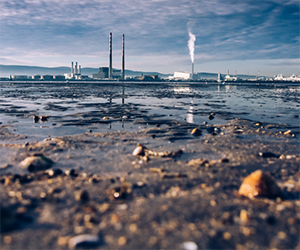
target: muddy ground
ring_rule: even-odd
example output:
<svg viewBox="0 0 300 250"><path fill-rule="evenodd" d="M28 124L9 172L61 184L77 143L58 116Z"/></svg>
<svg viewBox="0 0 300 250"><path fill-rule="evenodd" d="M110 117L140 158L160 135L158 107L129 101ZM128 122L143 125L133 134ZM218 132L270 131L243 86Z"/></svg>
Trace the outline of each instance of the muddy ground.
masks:
<svg viewBox="0 0 300 250"><path fill-rule="evenodd" d="M190 135L194 125L180 124L152 128L137 132L92 133L48 139L38 142L18 144L1 144L1 150L6 156L2 162L1 179L1 249L69 249L69 239L75 236L85 234L98 236L97 241L87 247L94 247L100 249L179 249L184 247L186 242L193 242L201 249L299 249L299 222L300 218L299 181L299 132L295 129L285 134L289 129L281 125L257 123L239 119L233 119L226 125L212 126L202 125L197 128L203 132L196 135ZM237 192L244 178L257 169L269 172L283 192L283 196L274 199L264 198L251 199L239 196ZM40 152L56 162L50 170L31 173L20 168L19 163L28 156ZM174 152L167 157L151 156L146 159L140 156L131 155L138 142L156 152ZM21 137L8 132L7 128L1 127L1 139L9 137ZM264 157L258 154L272 152ZM194 159L207 159L195 163Z"/></svg>
<svg viewBox="0 0 300 250"><path fill-rule="evenodd" d="M0 142L1 249L68 249L72 248L123 249L299 249L300 197L299 171L300 161L299 95L296 89L250 89L246 90L223 86L216 92L193 89L161 87L127 87L125 94L123 86L117 88L96 86L21 85L17 87L2 84L0 104ZM238 191L245 177L258 169L269 173L280 188L281 194L272 198L263 197L252 199L240 196ZM42 154L55 162L43 169L22 168L21 162L28 157ZM136 156L132 154L139 142L147 148L148 155ZM241 95L241 101L232 102ZM273 104L279 108L271 111Z"/></svg>

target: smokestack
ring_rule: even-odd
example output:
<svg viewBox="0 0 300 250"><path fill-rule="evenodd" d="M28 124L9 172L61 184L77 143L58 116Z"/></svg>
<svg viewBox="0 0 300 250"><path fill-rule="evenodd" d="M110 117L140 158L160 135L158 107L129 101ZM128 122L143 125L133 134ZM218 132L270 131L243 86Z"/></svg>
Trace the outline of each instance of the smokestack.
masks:
<svg viewBox="0 0 300 250"><path fill-rule="evenodd" d="M79 65L79 75L81 75L81 65Z"/></svg>
<svg viewBox="0 0 300 250"><path fill-rule="evenodd" d="M112 76L112 33L110 33L109 36L109 76L108 76L111 80Z"/></svg>
<svg viewBox="0 0 300 250"><path fill-rule="evenodd" d="M192 64L192 72L191 77L193 80L194 76L194 61Z"/></svg>
<svg viewBox="0 0 300 250"><path fill-rule="evenodd" d="M73 61L71 64L71 73L73 76L74 72Z"/></svg>
<svg viewBox="0 0 300 250"><path fill-rule="evenodd" d="M75 75L77 75L78 71L78 63L76 61L75 66Z"/></svg>
<svg viewBox="0 0 300 250"><path fill-rule="evenodd" d="M125 36L123 33L122 40L122 73L121 75L123 81L125 78Z"/></svg>

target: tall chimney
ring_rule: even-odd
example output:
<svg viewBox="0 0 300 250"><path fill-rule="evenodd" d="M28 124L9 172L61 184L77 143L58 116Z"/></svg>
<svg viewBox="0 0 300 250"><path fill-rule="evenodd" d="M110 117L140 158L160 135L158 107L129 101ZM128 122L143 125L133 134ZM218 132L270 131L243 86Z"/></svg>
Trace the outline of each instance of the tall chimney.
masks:
<svg viewBox="0 0 300 250"><path fill-rule="evenodd" d="M73 61L71 64L71 73L73 76L74 72Z"/></svg>
<svg viewBox="0 0 300 250"><path fill-rule="evenodd" d="M125 78L125 36L123 33L122 40L122 73L121 75L123 81Z"/></svg>
<svg viewBox="0 0 300 250"><path fill-rule="evenodd" d="M78 63L76 61L75 66L75 75L77 75L78 71Z"/></svg>
<svg viewBox="0 0 300 250"><path fill-rule="evenodd" d="M81 75L81 65L79 65L79 75Z"/></svg>
<svg viewBox="0 0 300 250"><path fill-rule="evenodd" d="M109 36L109 76L108 76L110 80L112 77L112 33L110 33Z"/></svg>
<svg viewBox="0 0 300 250"><path fill-rule="evenodd" d="M191 77L193 80L194 76L194 63L192 63L192 72Z"/></svg>

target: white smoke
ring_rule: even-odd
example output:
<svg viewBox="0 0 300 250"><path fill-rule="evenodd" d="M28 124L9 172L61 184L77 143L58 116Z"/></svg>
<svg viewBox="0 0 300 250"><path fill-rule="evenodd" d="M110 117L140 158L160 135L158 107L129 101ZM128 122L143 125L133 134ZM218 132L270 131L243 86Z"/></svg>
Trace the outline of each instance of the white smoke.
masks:
<svg viewBox="0 0 300 250"><path fill-rule="evenodd" d="M196 40L196 36L189 31L189 37L188 46L191 59L192 63L194 63L194 52L195 48L194 45Z"/></svg>

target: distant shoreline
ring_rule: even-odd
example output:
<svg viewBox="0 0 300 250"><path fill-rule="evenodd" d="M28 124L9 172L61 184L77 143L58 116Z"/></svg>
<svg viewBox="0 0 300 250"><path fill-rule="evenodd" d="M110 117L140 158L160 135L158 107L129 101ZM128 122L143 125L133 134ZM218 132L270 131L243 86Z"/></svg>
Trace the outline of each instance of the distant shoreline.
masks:
<svg viewBox="0 0 300 250"><path fill-rule="evenodd" d="M29 80L0 80L0 83L26 84L85 84L109 84L120 85L118 84L126 85L130 84L137 85L154 85L158 84L171 85L212 85L235 85L240 86L238 85L249 86L274 86L272 87L279 86L300 86L300 82L288 81L270 81L254 80L246 81L248 80L236 81L227 81L219 82L215 80L205 80L183 81L174 81L170 80L156 81L151 81L129 80L110 80L105 79L101 80L63 80L59 81L33 80L27 81Z"/></svg>

